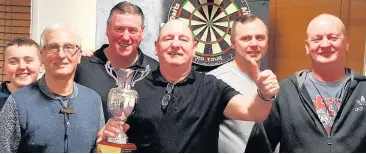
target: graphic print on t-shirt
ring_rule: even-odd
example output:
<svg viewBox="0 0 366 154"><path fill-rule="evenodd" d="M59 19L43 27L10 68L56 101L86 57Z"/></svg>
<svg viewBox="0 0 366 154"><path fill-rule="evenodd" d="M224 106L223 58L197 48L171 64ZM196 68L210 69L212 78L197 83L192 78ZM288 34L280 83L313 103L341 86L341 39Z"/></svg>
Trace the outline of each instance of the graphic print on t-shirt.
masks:
<svg viewBox="0 0 366 154"><path fill-rule="evenodd" d="M337 98L332 97L328 98L324 98L324 100L323 101L323 97L319 95L316 95L315 100L312 100L316 111L320 120L328 133L330 133L334 120L335 117L341 105L341 100L340 100Z"/></svg>

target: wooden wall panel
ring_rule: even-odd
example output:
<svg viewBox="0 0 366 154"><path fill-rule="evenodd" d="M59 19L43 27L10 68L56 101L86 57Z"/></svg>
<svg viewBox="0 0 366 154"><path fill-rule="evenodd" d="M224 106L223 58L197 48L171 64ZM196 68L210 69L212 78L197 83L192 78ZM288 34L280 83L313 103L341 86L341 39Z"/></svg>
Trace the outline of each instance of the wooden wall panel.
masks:
<svg viewBox="0 0 366 154"><path fill-rule="evenodd" d="M306 56L305 49L306 29L309 22L316 16L323 13L329 13L340 17L345 24L349 35L350 44L350 51L347 56L347 60L348 66L362 73L365 42L366 20L366 0L284 0L271 0L270 9L270 27L269 58L270 67L280 79L287 77L297 71L311 68L311 64L310 57Z"/></svg>
<svg viewBox="0 0 366 154"><path fill-rule="evenodd" d="M349 9L347 10L342 11L342 14L348 14L348 17L346 19L347 24L346 25L347 31L349 38L350 46L349 51L347 55L347 66L359 72L363 72L364 62L366 31L366 0L348 0L349 5Z"/></svg>

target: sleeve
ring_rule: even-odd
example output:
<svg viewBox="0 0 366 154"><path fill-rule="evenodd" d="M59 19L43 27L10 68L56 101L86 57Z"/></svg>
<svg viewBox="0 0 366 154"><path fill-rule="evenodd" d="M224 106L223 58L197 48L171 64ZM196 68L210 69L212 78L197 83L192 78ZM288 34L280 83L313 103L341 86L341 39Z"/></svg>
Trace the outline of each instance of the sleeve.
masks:
<svg viewBox="0 0 366 154"><path fill-rule="evenodd" d="M105 124L105 121L103 109L102 102L100 99L100 120L98 132ZM97 153L98 151L97 152L97 147L98 145L96 143L97 138L96 136L95 144L92 149L91 152L92 153Z"/></svg>
<svg viewBox="0 0 366 154"><path fill-rule="evenodd" d="M229 101L235 96L239 94L240 94L240 93L230 86L225 82L220 79L218 79L214 78L217 80L218 88L219 92L221 92L221 96L220 101L221 104L219 105L220 107L220 111L222 111L222 113L223 113Z"/></svg>
<svg viewBox="0 0 366 154"><path fill-rule="evenodd" d="M100 130L103 126L104 128L105 122L104 113L102 103L101 101L100 106L100 123L99 128Z"/></svg>
<svg viewBox="0 0 366 154"><path fill-rule="evenodd" d="M259 153L269 152L273 152L275 151L278 144L281 140L282 136L281 119L280 117L278 99L276 99L271 109L271 111L267 119L262 123L256 123L253 128L251 134L249 138L245 152L254 153L261 152Z"/></svg>
<svg viewBox="0 0 366 154"><path fill-rule="evenodd" d="M16 105L15 100L12 96L9 96L3 108L0 112L0 153L16 153L18 149L18 147L20 143L21 138L20 123L17 109Z"/></svg>

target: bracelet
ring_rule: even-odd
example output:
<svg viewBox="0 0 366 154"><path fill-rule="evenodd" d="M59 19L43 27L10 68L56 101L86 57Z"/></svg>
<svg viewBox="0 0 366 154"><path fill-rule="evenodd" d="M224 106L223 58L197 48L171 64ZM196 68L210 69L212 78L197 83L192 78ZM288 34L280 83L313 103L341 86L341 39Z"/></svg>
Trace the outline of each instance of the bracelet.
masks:
<svg viewBox="0 0 366 154"><path fill-rule="evenodd" d="M265 98L261 92L260 93L259 89L257 89L257 92L261 99L265 101L274 101L276 99L276 95L275 95L269 99Z"/></svg>

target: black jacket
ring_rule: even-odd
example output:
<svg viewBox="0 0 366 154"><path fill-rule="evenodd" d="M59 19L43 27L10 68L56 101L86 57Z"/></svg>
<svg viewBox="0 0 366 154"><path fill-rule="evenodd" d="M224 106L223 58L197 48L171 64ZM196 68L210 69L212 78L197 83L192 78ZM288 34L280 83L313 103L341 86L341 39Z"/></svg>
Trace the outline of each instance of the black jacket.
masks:
<svg viewBox="0 0 366 154"><path fill-rule="evenodd" d="M328 135L317 114L309 94L304 84L305 71L301 71L296 73L289 78L283 79L280 83L280 91L276 100L273 105L268 119L262 123L256 123L254 127L245 152L272 152L280 142L280 152L318 152L316 153L324 152L328 153L333 152L366 152L366 102L365 98L366 94L366 78L358 73L351 72L351 78L347 83L347 90L342 102L341 106L335 118L330 134Z"/></svg>
<svg viewBox="0 0 366 154"><path fill-rule="evenodd" d="M9 81L5 81L1 83L0 86L0 110L1 110L3 106L4 106L7 99L11 93L8 89L8 88L6 83L10 83Z"/></svg>
<svg viewBox="0 0 366 154"><path fill-rule="evenodd" d="M110 117L109 112L107 106L107 102L109 90L116 87L116 81L106 72L105 65L108 60L103 50L109 46L106 44L101 47L101 48L94 52L94 55L90 57L83 57L81 61L76 70L75 77L74 81L78 83L94 90L100 95L102 99L103 109L106 122ZM139 56L137 62L128 68L135 69L144 69L148 64L151 70L155 70L158 65L157 61L149 57L144 54L138 48Z"/></svg>

